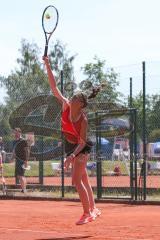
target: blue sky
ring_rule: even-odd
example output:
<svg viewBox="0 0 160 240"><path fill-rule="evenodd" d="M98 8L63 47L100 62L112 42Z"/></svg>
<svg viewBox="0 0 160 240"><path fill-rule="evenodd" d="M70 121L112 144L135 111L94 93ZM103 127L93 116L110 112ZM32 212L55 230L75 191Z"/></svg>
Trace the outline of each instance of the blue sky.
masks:
<svg viewBox="0 0 160 240"><path fill-rule="evenodd" d="M0 27L1 34L0 43L1 60L0 61L0 75L7 76L16 66L16 60L19 55L18 49L21 47L21 39L24 38L31 42L35 42L42 50L43 55L44 41L44 36L41 25L41 17L43 9L48 5L53 4L59 9L60 19L54 37L62 41L67 47L71 54L78 54L74 65L76 78L83 81L83 77L80 73L80 67L89 62L93 61L93 57L96 55L101 59L106 60L107 66L112 66L121 76L120 80L121 90L125 92L128 91L129 85L128 77L135 77L134 82L135 92L142 87L141 78L141 61L153 62L149 66L148 75L155 76L147 82L147 92L154 93L158 90L160 71L159 73L160 65L160 13L159 15L160 4L160 0L82 0L78 1L74 0L28 0L24 1L20 0L6 0L1 2ZM0 103L4 95L4 89L0 89Z"/></svg>

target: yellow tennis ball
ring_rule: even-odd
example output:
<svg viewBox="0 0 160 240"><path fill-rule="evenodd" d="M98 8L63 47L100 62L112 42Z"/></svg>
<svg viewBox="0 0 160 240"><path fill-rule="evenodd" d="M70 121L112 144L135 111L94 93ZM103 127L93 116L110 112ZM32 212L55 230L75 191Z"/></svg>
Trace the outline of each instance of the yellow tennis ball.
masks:
<svg viewBox="0 0 160 240"><path fill-rule="evenodd" d="M46 13L45 15L46 19L50 19L51 17L49 13Z"/></svg>

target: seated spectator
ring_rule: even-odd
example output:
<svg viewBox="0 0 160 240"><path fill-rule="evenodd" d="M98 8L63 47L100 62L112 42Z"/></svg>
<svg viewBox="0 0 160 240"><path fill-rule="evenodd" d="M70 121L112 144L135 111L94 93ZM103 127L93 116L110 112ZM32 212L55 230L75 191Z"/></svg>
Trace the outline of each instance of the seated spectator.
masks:
<svg viewBox="0 0 160 240"><path fill-rule="evenodd" d="M119 166L117 164L114 169L114 175L116 176L120 176L121 174L121 170Z"/></svg>

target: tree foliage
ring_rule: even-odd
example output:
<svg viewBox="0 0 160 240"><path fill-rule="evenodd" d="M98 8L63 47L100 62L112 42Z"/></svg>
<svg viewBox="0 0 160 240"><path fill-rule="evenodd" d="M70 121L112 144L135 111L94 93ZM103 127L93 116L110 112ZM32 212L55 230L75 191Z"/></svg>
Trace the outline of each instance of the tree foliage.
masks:
<svg viewBox="0 0 160 240"><path fill-rule="evenodd" d="M46 70L42 62L42 56L40 56L40 48L34 43L30 43L26 40L22 39L21 43L21 47L19 50L20 55L17 59L17 67L13 70L11 72L8 77L4 78L5 77L0 77L0 83L2 87L6 89L7 95L5 101L5 105L1 106L0 111L1 109L1 124L5 118L7 123L11 112L15 109L22 103L35 96L43 94L50 94L50 89L46 72ZM72 64L75 56L70 56L66 51L65 47L58 40L50 53L50 57L51 65L57 79L61 73L62 67L64 72L68 79L73 79L73 68Z"/></svg>
<svg viewBox="0 0 160 240"><path fill-rule="evenodd" d="M56 74L56 76L59 87L62 89L60 86L62 83L62 82L59 81L63 79L63 90L67 90L63 93L67 96L69 96L73 94L75 83L74 70L73 63L77 54L71 56L67 50L66 45L64 45L61 41L57 40L55 44L51 47L50 57L50 61L51 67L54 71ZM63 78L62 75L62 71L63 73Z"/></svg>
<svg viewBox="0 0 160 240"><path fill-rule="evenodd" d="M0 119L1 123L0 127L4 130L3 135L9 132L9 126L7 122L10 112L12 111L23 102L38 95L50 93L50 88L48 82L48 78L46 74L46 71L42 62L41 49L34 43L30 43L26 40L22 39L19 51L20 55L17 59L17 68L11 71L11 72L7 78L0 76L0 85L6 89L7 93L7 97L4 105L0 105ZM74 74L74 61L76 57L76 54L72 54L68 51L67 46L58 40L53 44L51 45L49 55L50 63L56 77L59 88L61 88L61 83L60 78L63 72L64 86L64 94L68 96L72 95L76 88L90 91L93 86L103 84L103 89L97 97L98 101L117 103L123 94L117 91L117 86L120 84L117 80L117 74L112 68L110 69L106 67L106 61L99 59L96 55L93 59L93 61L82 66L81 70L84 76L84 80L77 84ZM159 138L160 120L160 94L154 95L146 95L146 115L147 139L151 141ZM138 118L137 123L138 135L142 138L143 124L143 98L142 91L133 98L133 107L137 109Z"/></svg>
<svg viewBox="0 0 160 240"><path fill-rule="evenodd" d="M96 55L93 60L95 61L92 63L88 63L83 67L82 68L83 73L86 77L84 81L80 85L85 88L85 84L90 83L91 83L90 86L103 85L102 91L101 92L98 96L99 101L101 100L115 103L116 102L120 100L118 99L121 95L120 92L117 91L116 88L119 84L117 80L117 75L114 69L106 69L106 61L102 60L100 60Z"/></svg>
<svg viewBox="0 0 160 240"><path fill-rule="evenodd" d="M155 142L160 141L160 128L156 129L155 129L151 131L148 137L148 141L151 142Z"/></svg>
<svg viewBox="0 0 160 240"><path fill-rule="evenodd" d="M22 40L21 45L21 49L19 49L19 51L21 55L17 60L18 69L13 70L11 73L7 78L2 81L3 85L7 90L7 94L8 96L7 101L10 102L20 103L29 98L38 94L40 94L44 92L49 92L49 88L47 80L44 74L44 73L41 62L38 60L39 50L38 46L35 44L31 44L26 41L27 40Z"/></svg>
<svg viewBox="0 0 160 240"><path fill-rule="evenodd" d="M160 129L160 120L159 122L160 116L160 95L156 95L146 95L146 100L145 98L146 106L146 133L147 139L148 141L152 141L157 138L159 133L158 129ZM143 119L143 95L141 91L138 95L133 98L133 107L137 109L137 130L139 135L142 139L143 132L143 128L144 124ZM160 134L159 137L160 139Z"/></svg>
<svg viewBox="0 0 160 240"><path fill-rule="evenodd" d="M46 71L42 62L42 58L40 49L35 43L30 43L26 40L22 38L21 45L19 51L20 55L17 59L17 67L13 70L11 72L7 78L0 77L0 82L7 92L7 96L4 107L3 111L5 111L5 119L8 119L10 113L22 103L27 100L38 95L50 93L50 89L47 76ZM66 46L58 40L54 44L50 46L49 58L50 62L58 83L59 88L61 88L61 83L59 80L63 69L64 83L64 92L67 97L72 95L75 90L78 86L81 89L86 88L90 89L92 85L106 84L102 91L98 96L97 100L101 101L117 102L120 95L121 94L115 90L118 85L117 76L113 69L107 69L105 65L105 61L101 60L97 57L94 57L93 62L85 64L85 66L81 68L85 77L86 77L82 83L77 83L76 85L76 80L74 76L74 61L76 57L76 54L70 54ZM87 84L90 83L90 86Z"/></svg>

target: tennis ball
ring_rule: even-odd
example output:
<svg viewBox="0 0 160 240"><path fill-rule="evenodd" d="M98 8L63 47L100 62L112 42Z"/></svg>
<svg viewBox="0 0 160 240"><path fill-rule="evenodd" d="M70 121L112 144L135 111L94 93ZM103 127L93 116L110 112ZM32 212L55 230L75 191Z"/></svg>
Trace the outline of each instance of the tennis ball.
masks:
<svg viewBox="0 0 160 240"><path fill-rule="evenodd" d="M50 19L51 17L49 13L46 13L45 15L46 19Z"/></svg>

